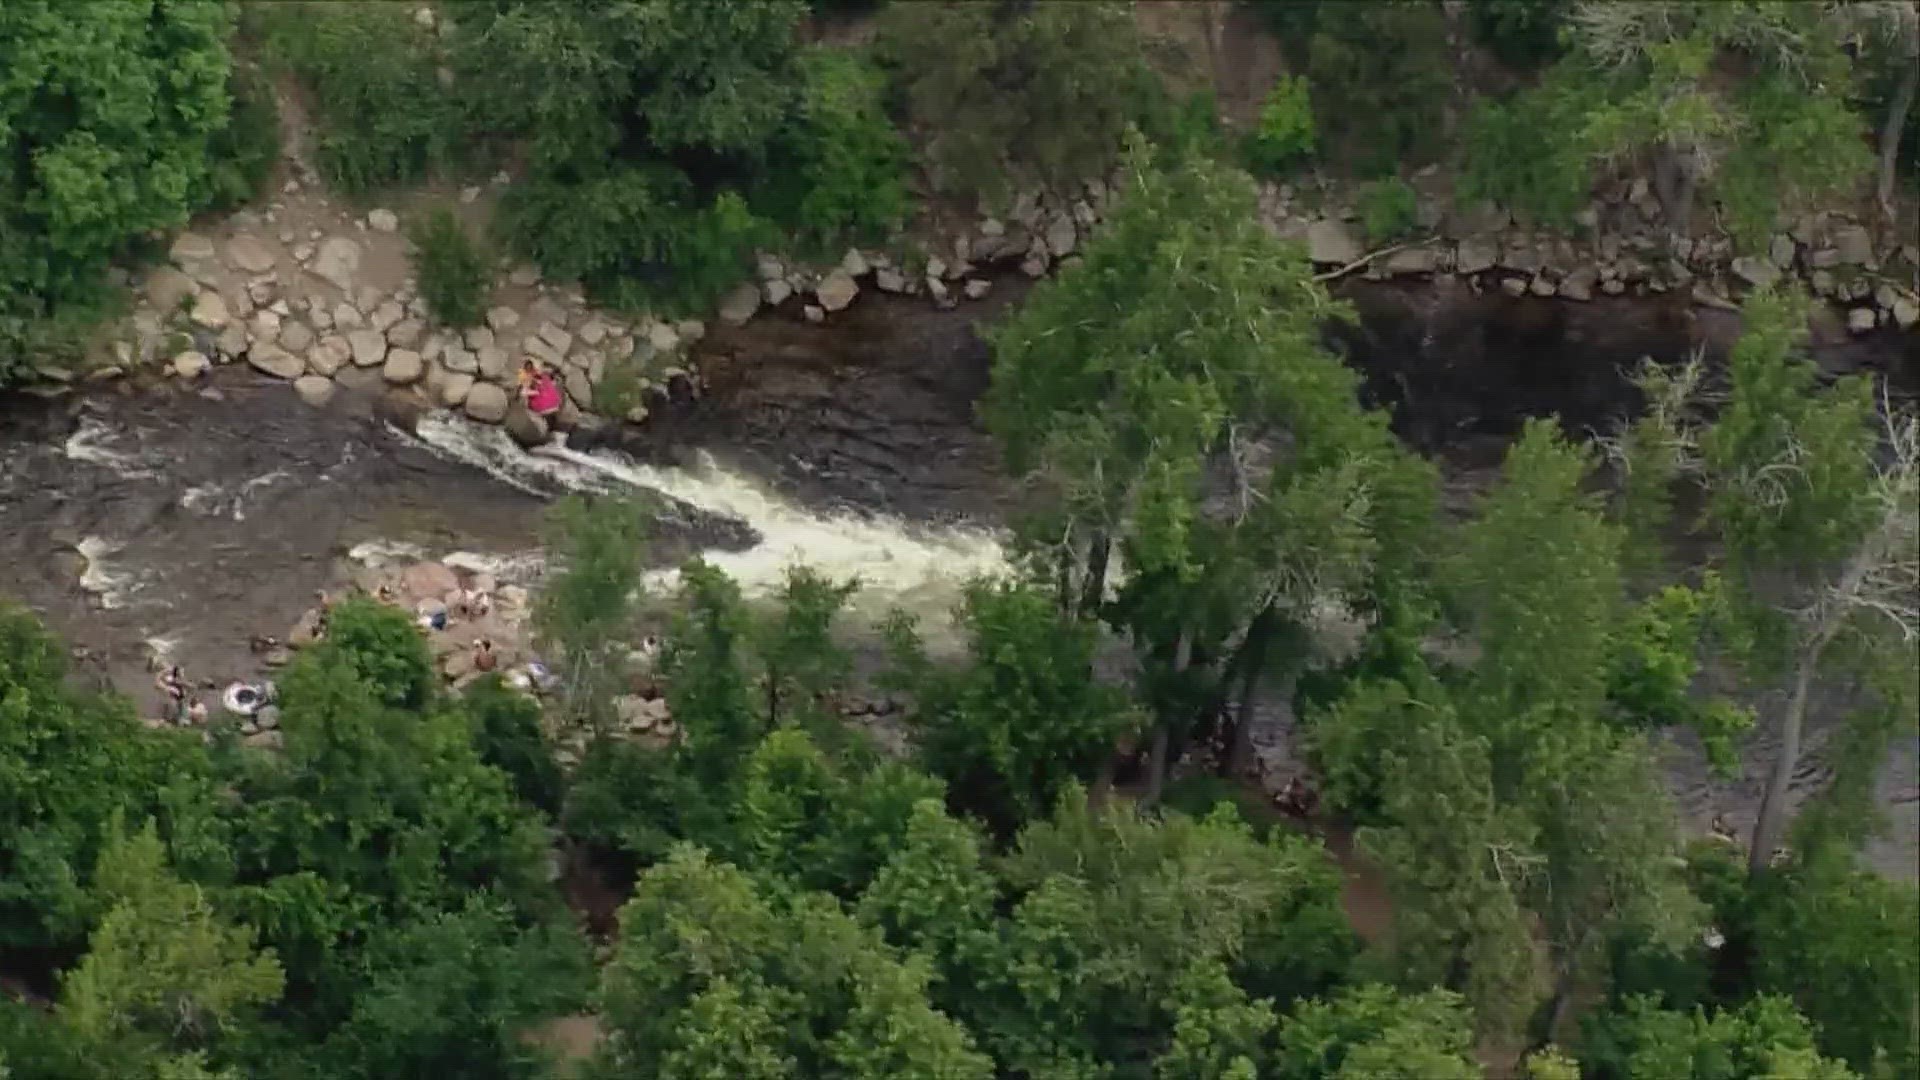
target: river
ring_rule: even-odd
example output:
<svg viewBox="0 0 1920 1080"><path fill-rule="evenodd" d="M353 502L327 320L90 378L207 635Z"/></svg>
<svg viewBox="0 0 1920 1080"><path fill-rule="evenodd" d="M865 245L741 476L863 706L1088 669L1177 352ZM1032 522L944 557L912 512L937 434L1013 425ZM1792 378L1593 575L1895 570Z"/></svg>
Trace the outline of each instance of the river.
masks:
<svg viewBox="0 0 1920 1080"><path fill-rule="evenodd" d="M941 313L917 301L869 296L825 328L766 318L704 341L700 399L662 407L647 426L585 438L554 453L526 454L497 430L442 413L403 418L369 401L313 411L281 385L244 369L225 369L206 387L116 385L58 399L0 398L0 594L26 601L71 643L87 675L145 696L149 658L163 652L197 678L220 683L255 671L249 637L283 633L321 590L382 559L458 554L511 580L538 577L543 509L567 490L652 492L664 505L646 553L656 587L670 587L673 568L697 552L757 591L775 586L794 560L863 580L859 615L902 606L937 624L969 578L1004 564L997 530L1015 493L997 476L992 448L971 417L985 383L986 353L973 328L1022 294L1024 283L1004 279L987 302ZM1677 360L1697 341L1725 340L1726 326L1699 326L1681 309L1437 296L1379 287L1356 294L1367 319L1337 336L1366 376L1370 398L1398 407L1401 432L1423 450L1444 456L1456 491L1477 489L1525 415L1556 413L1574 431L1599 430L1633 404L1617 373L1643 355ZM1750 820L1759 779L1715 782L1683 748L1674 754L1674 788L1684 811L1697 826L1715 811ZM1897 753L1881 786L1898 828L1873 856L1888 871L1912 877L1920 806L1902 797L1915 785L1911 739ZM1838 365L1903 362L1854 350L1833 353ZM1274 707L1263 744L1284 745L1283 711Z"/></svg>

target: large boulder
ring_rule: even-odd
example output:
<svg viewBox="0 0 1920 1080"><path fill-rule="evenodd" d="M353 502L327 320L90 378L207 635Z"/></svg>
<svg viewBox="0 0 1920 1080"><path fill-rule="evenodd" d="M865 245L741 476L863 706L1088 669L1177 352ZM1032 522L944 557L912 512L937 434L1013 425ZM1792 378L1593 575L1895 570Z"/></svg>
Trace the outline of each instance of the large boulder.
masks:
<svg viewBox="0 0 1920 1080"><path fill-rule="evenodd" d="M1778 280L1781 275L1780 267L1773 261L1755 256L1741 256L1732 260L1731 269L1733 274L1748 285L1757 289L1766 287Z"/></svg>
<svg viewBox="0 0 1920 1080"><path fill-rule="evenodd" d="M383 377L389 384L406 385L419 381L425 373L425 366L422 358L418 352L406 349L392 349L386 356L383 371Z"/></svg>
<svg viewBox="0 0 1920 1080"><path fill-rule="evenodd" d="M175 375L182 378L196 378L209 370L211 363L208 357L199 351L187 350L174 356L169 366Z"/></svg>
<svg viewBox="0 0 1920 1080"><path fill-rule="evenodd" d="M477 350L476 359L479 374L484 380L505 381L511 375L511 360L506 350L496 346L488 345Z"/></svg>
<svg viewBox="0 0 1920 1080"><path fill-rule="evenodd" d="M1872 262L1874 257L1872 239L1866 228L1858 224L1848 224L1834 231L1832 238L1839 263L1843 265L1862 265Z"/></svg>
<svg viewBox="0 0 1920 1080"><path fill-rule="evenodd" d="M395 233L399 227L399 222L397 216L393 211L386 209L374 209L367 214L367 225L375 231L386 233Z"/></svg>
<svg viewBox="0 0 1920 1080"><path fill-rule="evenodd" d="M530 448L544 444L549 436L547 420L533 414L523 402L515 401L507 410L502 423L511 437L523 447Z"/></svg>
<svg viewBox="0 0 1920 1080"><path fill-rule="evenodd" d="M1046 248L1054 258L1063 258L1073 253L1077 243L1077 229L1073 218L1065 212L1055 214L1048 224L1044 236Z"/></svg>
<svg viewBox="0 0 1920 1080"><path fill-rule="evenodd" d="M1343 222L1329 218L1319 218L1308 226L1307 239L1310 257L1314 263L1346 265L1360 258L1363 252L1360 244Z"/></svg>
<svg viewBox="0 0 1920 1080"><path fill-rule="evenodd" d="M1495 243L1487 239L1470 238L1459 241L1456 253L1456 269L1460 274L1469 275L1482 272L1491 269L1499 259L1499 250Z"/></svg>
<svg viewBox="0 0 1920 1080"><path fill-rule="evenodd" d="M248 353L248 363L260 371L281 379L296 379L306 371L305 361L274 344L266 342L256 342Z"/></svg>
<svg viewBox="0 0 1920 1080"><path fill-rule="evenodd" d="M474 420L491 423L499 423L507 416L511 402L507 391L502 387L490 382L478 382L471 387L463 403L465 414Z"/></svg>
<svg viewBox="0 0 1920 1080"><path fill-rule="evenodd" d="M457 408L461 407L476 384L474 377L470 374L458 372L447 372L440 382L438 396L440 405L447 408Z"/></svg>
<svg viewBox="0 0 1920 1080"><path fill-rule="evenodd" d="M313 346L307 353L307 366L312 373L325 377L331 377L351 360L351 350L346 340L338 335L328 335Z"/></svg>
<svg viewBox="0 0 1920 1080"><path fill-rule="evenodd" d="M228 260L237 268L252 274L262 274L274 269L276 258L271 249L258 238L247 235L239 235L229 241L227 247Z"/></svg>
<svg viewBox="0 0 1920 1080"><path fill-rule="evenodd" d="M350 291L361 262L361 249L359 243L344 237L331 237L320 243L309 267L310 271L343 291Z"/></svg>
<svg viewBox="0 0 1920 1080"><path fill-rule="evenodd" d="M380 365L385 359L387 354L387 343L383 333L368 328L352 331L348 336L354 364L364 368Z"/></svg>
<svg viewBox="0 0 1920 1080"><path fill-rule="evenodd" d="M172 266L163 266L153 271L146 279L143 291L148 301L154 309L164 315L172 315L194 294L196 287L192 278L182 271Z"/></svg>
<svg viewBox="0 0 1920 1080"><path fill-rule="evenodd" d="M757 312L760 301L760 290L750 282L737 286L722 299L718 308L718 313L721 320L729 325L736 326L744 325Z"/></svg>
<svg viewBox="0 0 1920 1080"><path fill-rule="evenodd" d="M227 326L231 318L227 304L220 294L210 289L198 294L194 301L190 315L193 324L208 330L218 331Z"/></svg>
<svg viewBox="0 0 1920 1080"><path fill-rule="evenodd" d="M841 269L836 268L825 276L816 288L816 296L822 309L828 312L835 312L845 309L858 294L859 288L853 277Z"/></svg>
<svg viewBox="0 0 1920 1080"><path fill-rule="evenodd" d="M278 343L284 348L293 353L304 353L314 342L314 332L303 323L295 320L288 320L281 326L278 336Z"/></svg>
<svg viewBox="0 0 1920 1080"><path fill-rule="evenodd" d="M331 379L315 375L304 375L294 380L294 390L301 400L307 404L316 408L323 407L331 401L337 389L335 384Z"/></svg>

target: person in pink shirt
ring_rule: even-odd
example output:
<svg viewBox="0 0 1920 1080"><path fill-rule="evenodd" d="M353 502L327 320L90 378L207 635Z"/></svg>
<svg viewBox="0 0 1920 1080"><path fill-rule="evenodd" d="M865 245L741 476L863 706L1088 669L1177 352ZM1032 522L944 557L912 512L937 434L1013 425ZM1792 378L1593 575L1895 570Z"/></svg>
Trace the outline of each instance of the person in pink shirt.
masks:
<svg viewBox="0 0 1920 1080"><path fill-rule="evenodd" d="M562 402L562 392L551 372L537 367L530 359L524 363L519 376L529 411L538 416L549 417L558 411Z"/></svg>

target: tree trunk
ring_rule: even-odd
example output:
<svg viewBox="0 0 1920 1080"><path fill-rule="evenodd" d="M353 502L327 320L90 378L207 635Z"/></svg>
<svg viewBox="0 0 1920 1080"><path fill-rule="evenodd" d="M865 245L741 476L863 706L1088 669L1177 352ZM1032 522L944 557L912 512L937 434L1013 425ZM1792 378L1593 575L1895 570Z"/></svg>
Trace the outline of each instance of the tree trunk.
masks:
<svg viewBox="0 0 1920 1080"><path fill-rule="evenodd" d="M1256 695L1265 666L1271 632L1271 608L1260 613L1249 627L1244 661L1241 667L1241 684L1239 697L1234 706L1234 717L1228 741L1228 751L1223 762L1223 776L1237 779L1250 775L1255 765L1251 728L1254 717Z"/></svg>
<svg viewBox="0 0 1920 1080"><path fill-rule="evenodd" d="M1105 531L1095 533L1089 549L1086 573L1075 614L1083 616L1091 612L1097 612L1104 596L1111 551L1111 539Z"/></svg>
<svg viewBox="0 0 1920 1080"><path fill-rule="evenodd" d="M1825 644L1824 636L1809 646L1797 665L1793 690L1782 721L1781 742L1760 808L1749 856L1749 875L1756 876L1767 870L1773 853L1784 834L1791 779L1797 767L1807 701L1813 676Z"/></svg>
<svg viewBox="0 0 1920 1080"><path fill-rule="evenodd" d="M1156 726L1148 764L1147 789L1142 801L1143 805L1149 807L1157 805L1162 797L1166 778L1171 766L1169 759L1170 737L1170 721L1163 717ZM1191 659L1192 644L1190 635L1184 630L1177 636L1173 672L1176 678L1185 672Z"/></svg>
<svg viewBox="0 0 1920 1080"><path fill-rule="evenodd" d="M1879 141L1880 160L1876 194L1885 215L1891 220L1895 213L1893 198L1896 181L1897 159L1907 117L1920 86L1920 23L1907 40L1905 69L1885 118Z"/></svg>

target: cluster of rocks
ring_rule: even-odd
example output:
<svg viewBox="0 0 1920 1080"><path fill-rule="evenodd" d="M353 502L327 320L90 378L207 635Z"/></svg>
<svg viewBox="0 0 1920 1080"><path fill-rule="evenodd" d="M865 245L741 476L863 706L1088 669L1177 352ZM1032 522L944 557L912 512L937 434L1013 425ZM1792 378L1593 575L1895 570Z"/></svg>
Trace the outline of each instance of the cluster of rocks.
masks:
<svg viewBox="0 0 1920 1080"><path fill-rule="evenodd" d="M566 397L555 423L565 426L594 407L596 393L614 365L634 364L643 401L655 378L662 384L687 375L678 355L706 331L701 322L627 324L591 310L578 295L544 289L526 306L495 306L486 313L484 325L460 331L437 328L411 280L388 292L358 280L367 242L313 231L306 240L278 246L244 231L219 244L202 234L184 233L172 243L170 264L148 275L143 290L146 304L135 320L143 353L182 343L165 357L171 374L191 380L218 363L243 362L266 374L289 381L304 401L323 407L341 390L392 389L412 394L423 406L459 409L475 420L503 424L526 444L545 441L547 421L528 413L514 389L520 363L531 358L559 373ZM398 231L398 218L391 211L373 210L364 224L378 234ZM515 286L539 287L538 274L524 267L510 275ZM645 405L630 406L628 420L644 419ZM136 345L121 343L127 363Z"/></svg>
<svg viewBox="0 0 1920 1080"><path fill-rule="evenodd" d="M1703 237L1668 239L1659 207L1642 179L1611 186L1575 219L1576 235L1535 228L1522 216L1488 204L1449 210L1438 198L1420 202L1416 224L1423 238L1369 252L1354 209L1306 212L1301 195L1288 185L1264 184L1260 204L1263 223L1278 235L1303 242L1317 266L1357 271L1369 279L1454 276L1476 289L1497 288L1508 295L1588 301L1596 295L1653 295L1685 289L1696 303L1729 308L1737 296L1794 274L1814 293L1845 309L1848 328L1859 334L1890 325L1906 329L1920 322L1920 296L1913 288L1920 252L1910 237L1881 239L1864 223L1835 211L1812 212L1783 223L1762 254L1740 254L1731 236L1716 232Z"/></svg>

